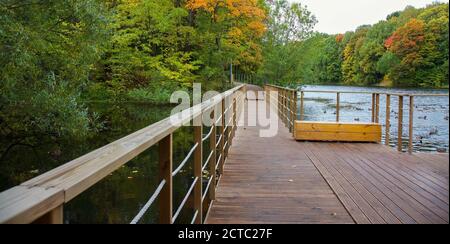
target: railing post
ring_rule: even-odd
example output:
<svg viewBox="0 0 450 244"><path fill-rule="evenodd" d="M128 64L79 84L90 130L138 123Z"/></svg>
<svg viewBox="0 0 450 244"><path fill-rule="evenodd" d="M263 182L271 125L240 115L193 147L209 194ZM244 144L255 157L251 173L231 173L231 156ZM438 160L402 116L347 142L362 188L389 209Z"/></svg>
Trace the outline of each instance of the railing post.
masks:
<svg viewBox="0 0 450 244"><path fill-rule="evenodd" d="M63 224L63 205L62 205L58 207L57 207L35 221L34 220L33 224Z"/></svg>
<svg viewBox="0 0 450 244"><path fill-rule="evenodd" d="M281 95L280 89L276 88L277 94L278 94L277 97L278 97L277 104L278 111L277 112L279 118L281 119Z"/></svg>
<svg viewBox="0 0 450 244"><path fill-rule="evenodd" d="M301 91L300 107L300 121L304 121L304 91Z"/></svg>
<svg viewBox="0 0 450 244"><path fill-rule="evenodd" d="M284 90L280 88L281 98L281 108L280 112L281 114L281 118L284 124L285 124L285 115L284 117L285 113L285 97Z"/></svg>
<svg viewBox="0 0 450 244"><path fill-rule="evenodd" d="M398 120L398 151L401 152L402 152L403 144L402 146L403 140L402 141L403 130L403 104L404 98L403 96L399 96L399 103Z"/></svg>
<svg viewBox="0 0 450 244"><path fill-rule="evenodd" d="M374 123L375 121L375 93L372 93L372 117L371 122Z"/></svg>
<svg viewBox="0 0 450 244"><path fill-rule="evenodd" d="M408 151L411 155L413 152L413 139L414 131L413 133L414 117L414 96L412 95L410 95L410 100L409 117L409 142Z"/></svg>
<svg viewBox="0 0 450 244"><path fill-rule="evenodd" d="M159 176L160 180L165 180L165 184L161 192L159 199L160 212L159 215L159 224L173 224L173 179L172 175L173 169L173 136L172 133L159 142Z"/></svg>
<svg viewBox="0 0 450 244"><path fill-rule="evenodd" d="M230 147L232 144L232 142L235 136L235 134L237 127L237 99L235 98L233 98L233 118L232 127L233 125L232 130L232 136L230 140Z"/></svg>
<svg viewBox="0 0 450 244"><path fill-rule="evenodd" d="M225 96L222 100L221 109L221 128L220 132L221 134L220 149L221 155L220 160L219 171L219 175L221 175L223 174L223 170L225 157L225 152L224 148L225 142L225 108L226 104L225 103L226 98Z"/></svg>
<svg viewBox="0 0 450 244"><path fill-rule="evenodd" d="M203 159L202 140L203 134L202 117L202 113L198 117L194 119L194 143L198 145L194 153L194 176L197 180L194 187L194 210L198 212L195 220L195 224L202 224L203 217L202 198L203 175L202 173Z"/></svg>
<svg viewBox="0 0 450 244"><path fill-rule="evenodd" d="M380 122L379 117L380 119L380 94L376 94L376 110L375 119L375 123L379 123Z"/></svg>
<svg viewBox="0 0 450 244"><path fill-rule="evenodd" d="M285 126L288 127L289 120L288 117L288 92L285 88L284 91L284 114L285 122Z"/></svg>
<svg viewBox="0 0 450 244"><path fill-rule="evenodd" d="M340 120L340 94L338 91L337 95L337 99L336 112L336 122L339 122Z"/></svg>
<svg viewBox="0 0 450 244"><path fill-rule="evenodd" d="M298 118L297 115L297 103L298 95L297 91L294 91L294 95L293 110L293 124L294 122L293 129L293 137L296 138L296 122Z"/></svg>
<svg viewBox="0 0 450 244"><path fill-rule="evenodd" d="M386 132L385 143L388 147L390 144L390 131L391 123L390 125L391 107L391 96L392 95L388 94L386 96Z"/></svg>
<svg viewBox="0 0 450 244"><path fill-rule="evenodd" d="M291 98L290 109L291 113L290 111L291 125L291 132L293 133L295 125L295 116L294 118L295 111L294 107L295 103L295 91L291 91Z"/></svg>
<svg viewBox="0 0 450 244"><path fill-rule="evenodd" d="M210 139L210 149L212 153L211 159L209 163L210 167L211 187L210 185L209 192L210 198L211 200L215 200L216 182L216 162L217 158L216 153L217 135L216 116L215 110L213 110L212 115L214 122L213 120L212 127L212 131ZM217 107L218 106L214 107L217 108Z"/></svg>

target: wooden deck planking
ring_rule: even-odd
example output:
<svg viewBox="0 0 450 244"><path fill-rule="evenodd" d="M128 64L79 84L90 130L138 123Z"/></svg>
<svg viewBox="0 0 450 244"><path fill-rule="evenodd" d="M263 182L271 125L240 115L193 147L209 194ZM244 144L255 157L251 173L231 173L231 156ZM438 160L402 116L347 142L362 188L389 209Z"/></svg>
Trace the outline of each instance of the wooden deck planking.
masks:
<svg viewBox="0 0 450 244"><path fill-rule="evenodd" d="M378 202L374 202L371 196L361 196L364 190L360 188L358 193L368 204L372 206L372 209L363 208L363 212L367 215L373 215L373 209L376 209L377 214L384 218L387 223L395 223L384 217L387 214L376 204L381 203L394 215L403 223L448 223L448 199L444 201L432 195L427 189L433 187L428 185L425 187L424 182L418 184L414 174L406 174L402 171L413 166L412 160L418 160L414 156L406 154L402 154L411 165L407 167L403 166L403 161L398 161L398 153L391 149L377 144L355 144L323 143L319 146L328 150L317 150L317 144L309 143L305 143L303 146L310 148L310 153L317 157L316 164L321 164L333 167L331 171L333 175L338 178L340 174L344 174L348 177L340 180L351 182L357 181L362 184L373 196L377 198ZM349 188L345 188L348 195L354 198L358 196ZM373 150L381 152L379 153L368 153ZM396 167L395 169L388 167L388 164ZM363 205L359 207L367 207L367 205ZM330 155L334 158L329 160ZM415 222L410 222L412 218ZM444 159L441 163L445 163Z"/></svg>
<svg viewBox="0 0 450 244"><path fill-rule="evenodd" d="M206 222L210 224L220 224L233 223L237 224L252 223L330 223L354 223L352 218L323 178L317 169L304 152L298 150L298 144L279 121L279 134L273 138L259 138L259 126L239 128L224 169L224 175L220 181L214 202ZM250 107L249 116L256 116L255 108Z"/></svg>
<svg viewBox="0 0 450 244"><path fill-rule="evenodd" d="M278 134L272 138L259 138L259 126L239 128L225 166L224 175L220 181L214 202L206 222L210 224L283 223L358 223L362 224L375 223L404 224L423 223L449 223L449 211L448 154L413 154L400 153L390 148L379 144L355 143L295 142L280 120ZM250 106L248 113L241 118L254 119L256 115L256 108ZM258 106L262 105L263 101L259 101Z"/></svg>

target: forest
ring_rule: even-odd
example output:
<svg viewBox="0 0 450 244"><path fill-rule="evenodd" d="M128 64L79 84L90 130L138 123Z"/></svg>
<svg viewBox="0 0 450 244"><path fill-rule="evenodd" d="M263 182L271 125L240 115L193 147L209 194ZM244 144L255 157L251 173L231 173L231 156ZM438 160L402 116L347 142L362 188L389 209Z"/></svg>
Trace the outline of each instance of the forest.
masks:
<svg viewBox="0 0 450 244"><path fill-rule="evenodd" d="M448 15L449 5L436 3L422 9L408 7L403 11L393 13L384 20L372 26L363 25L356 30L335 35L316 33L314 28L318 20L304 5L281 0L0 0L0 134L2 141L1 156L13 146L37 144L41 137L78 139L102 130L105 125L100 115L89 110L90 101L102 101L112 103L130 101L156 104L167 103L173 90L189 90L194 82L201 82L204 89L223 90L230 86L230 71L238 78L245 74L246 80L256 83L276 83L285 85L316 84L376 85L435 88L448 86L448 42L449 38Z"/></svg>
<svg viewBox="0 0 450 244"><path fill-rule="evenodd" d="M303 41L295 41L276 49L272 49L273 55L288 55L286 59L279 63L267 61L268 66L262 69L261 75L269 80L277 80L283 84L297 83L310 84L339 84L364 86L375 85L398 87L448 88L449 76L448 69L449 51L448 47L449 35L449 4L436 3L420 10L409 6L403 11L392 13L383 20L374 25L362 25L357 30L335 35L315 33L309 38ZM274 69L281 66L281 70Z"/></svg>

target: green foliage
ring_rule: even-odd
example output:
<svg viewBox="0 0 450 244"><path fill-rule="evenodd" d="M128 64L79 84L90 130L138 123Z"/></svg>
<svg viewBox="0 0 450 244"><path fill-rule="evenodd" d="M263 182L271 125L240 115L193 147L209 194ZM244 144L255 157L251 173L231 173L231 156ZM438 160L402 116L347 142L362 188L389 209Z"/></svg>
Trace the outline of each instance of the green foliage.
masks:
<svg viewBox="0 0 450 244"><path fill-rule="evenodd" d="M10 145L19 144L33 144L38 136L62 137L67 136L78 138L88 134L95 125L96 116L89 113L80 101L80 92L87 82L92 65L99 59L103 49L102 44L106 38L106 32L107 16L101 3L96 0L77 1L73 0L48 1L28 0L18 1L14 0L2 0L0 7L0 136L9 140Z"/></svg>
<svg viewBox="0 0 450 244"><path fill-rule="evenodd" d="M258 78L267 82L276 82L282 84L287 84L300 82L302 76L298 69L303 69L298 64L299 57L303 55L304 48L302 42L311 37L313 33L312 31L317 21L314 15L304 6L298 3L289 3L285 0L275 0L267 3L269 11L269 18L267 26L268 30L264 39L263 45L264 61L261 67L258 71Z"/></svg>
<svg viewBox="0 0 450 244"><path fill-rule="evenodd" d="M265 62L260 72L261 78L267 81L286 84L294 82L309 83L329 83L334 84L341 83L351 85L363 85L392 84L396 86L423 87L448 87L448 44L449 39L448 4L434 3L422 9L410 7L390 15L386 19L372 26L368 25L361 26L355 31L337 35L315 34L311 36L307 31L305 38L298 41L289 41L289 35L284 32L289 25L284 23L279 19L284 20L276 10L271 13L271 19L281 22L281 27L277 27L277 32L269 30L268 34L273 35L266 38L273 43L286 43L267 47L265 51Z"/></svg>
<svg viewBox="0 0 450 244"><path fill-rule="evenodd" d="M131 90L127 93L127 96L130 101L134 101L139 102L156 104L161 103L167 103L167 101L170 101L170 96L171 98L172 91L165 88L160 87L158 88L153 89L145 88L138 88Z"/></svg>
<svg viewBox="0 0 450 244"><path fill-rule="evenodd" d="M196 78L195 72L198 68L199 62L194 60L191 52L185 51L190 36L194 35L194 29L186 24L185 20L188 15L188 11L181 7L175 7L172 0L147 0L145 1L119 1L113 9L115 13L112 29L113 33L111 47L108 51L107 57L104 61L108 69L105 75L112 79L106 81L115 89L132 89L156 84L166 87L189 87Z"/></svg>

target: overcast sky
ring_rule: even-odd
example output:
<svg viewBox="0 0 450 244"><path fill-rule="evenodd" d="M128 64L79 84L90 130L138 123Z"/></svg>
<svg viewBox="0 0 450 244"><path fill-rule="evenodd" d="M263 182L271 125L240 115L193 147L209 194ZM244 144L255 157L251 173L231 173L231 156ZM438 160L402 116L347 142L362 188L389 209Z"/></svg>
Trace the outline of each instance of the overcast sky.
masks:
<svg viewBox="0 0 450 244"><path fill-rule="evenodd" d="M435 1L433 0L288 0L292 2L299 2L308 6L308 9L314 13L319 22L316 27L316 30L322 32L332 34L343 33L347 31L355 30L358 26L366 24L374 24L381 20L386 18L389 14L399 10L403 10L406 6L411 5L415 7L423 7ZM448 0L441 0L438 2L448 2Z"/></svg>

